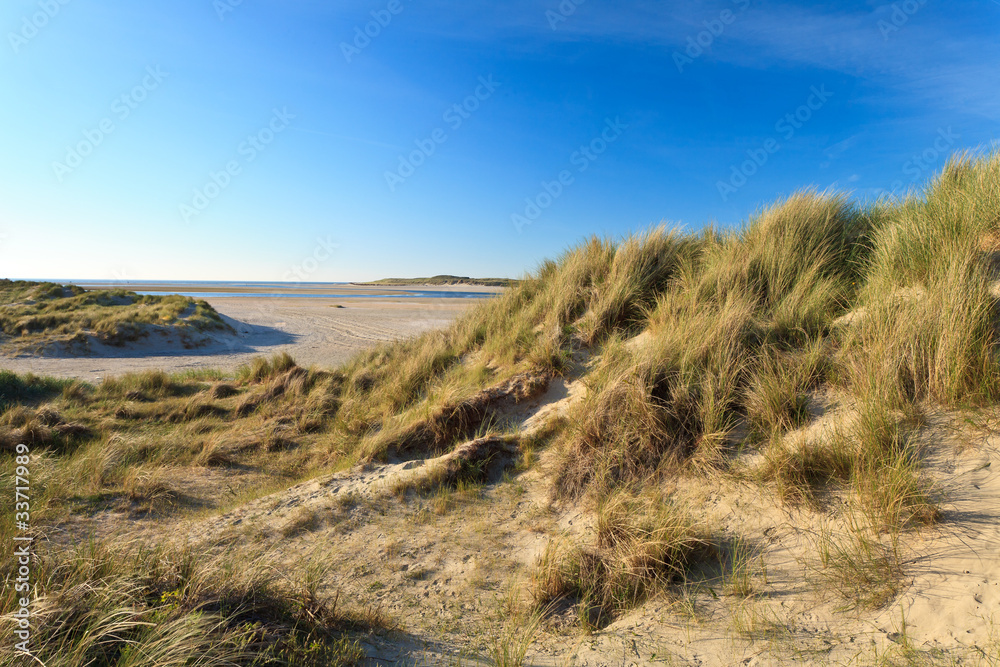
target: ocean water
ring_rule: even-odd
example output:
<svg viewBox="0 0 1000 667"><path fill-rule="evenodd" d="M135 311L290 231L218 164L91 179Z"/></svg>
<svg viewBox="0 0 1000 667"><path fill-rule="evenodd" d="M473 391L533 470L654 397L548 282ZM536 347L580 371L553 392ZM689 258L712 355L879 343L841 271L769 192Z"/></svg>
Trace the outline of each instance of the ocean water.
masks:
<svg viewBox="0 0 1000 667"><path fill-rule="evenodd" d="M339 299L354 298L460 298L468 299L493 297L493 293L471 292L439 291L424 290L420 291L403 290L391 293L354 293L350 294L340 293L282 293L260 292L192 292L173 290L167 291L137 291L141 295L155 295L178 294L186 297L198 299L229 297L317 298L335 298Z"/></svg>
<svg viewBox="0 0 1000 667"><path fill-rule="evenodd" d="M269 298L394 298L398 299L413 298L478 299L491 297L495 293L485 292L439 290L429 287L411 289L374 285L361 287L365 293L338 291L337 287L351 285L351 283L295 283L261 282L199 281L71 281L54 281L52 282L71 283L89 289L125 289L143 295L161 295L176 294L191 298L201 299L226 297ZM296 290L293 292L278 292L277 289ZM226 287L232 290L237 288L244 291L227 291ZM203 291L207 287L211 287L214 291Z"/></svg>

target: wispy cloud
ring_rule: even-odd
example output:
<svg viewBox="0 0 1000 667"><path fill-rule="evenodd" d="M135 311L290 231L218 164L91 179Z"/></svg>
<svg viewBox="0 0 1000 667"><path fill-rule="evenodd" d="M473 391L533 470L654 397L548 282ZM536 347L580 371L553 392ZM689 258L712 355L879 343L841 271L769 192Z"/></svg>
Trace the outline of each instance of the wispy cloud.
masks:
<svg viewBox="0 0 1000 667"><path fill-rule="evenodd" d="M845 74L898 93L904 98L946 109L996 118L1000 112L999 86L1000 45L983 21L1000 23L1000 4L956 2L946 25L940 21L940 8L925 4L902 22L895 5L860 2L806 7L799 4L755 1L730 27L704 60L757 69L810 67ZM498 5L480 0L455 7L453 3L439 0L423 6L420 24L410 28L443 39L492 41L501 36L522 38L511 42L511 49L550 49L553 42L616 41L628 46L659 47L668 52L683 47L687 39L724 10L738 8L731 0L691 3L630 2L625 6L584 3L554 31L544 16L547 10L555 10L560 3L516 0ZM885 24L899 29L886 31Z"/></svg>
<svg viewBox="0 0 1000 667"><path fill-rule="evenodd" d="M955 25L944 26L915 14L893 32L884 33L879 22L884 20L893 26L893 15L886 5L871 11L837 12L781 5L747 15L745 21L733 31L733 39L742 42L741 49L720 51L718 57L743 66L771 67L775 65L806 66L848 74L906 94L912 99L944 108L995 116L1000 99L996 85L982 85L989 81L997 82L997 66L1000 61L1000 48L992 36L965 30L960 40L955 38Z"/></svg>

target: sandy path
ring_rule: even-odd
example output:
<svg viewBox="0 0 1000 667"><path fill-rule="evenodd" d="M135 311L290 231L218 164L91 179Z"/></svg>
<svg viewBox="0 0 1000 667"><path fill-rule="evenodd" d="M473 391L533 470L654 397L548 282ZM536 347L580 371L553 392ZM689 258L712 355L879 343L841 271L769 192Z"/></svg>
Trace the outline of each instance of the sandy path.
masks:
<svg viewBox="0 0 1000 667"><path fill-rule="evenodd" d="M288 351L300 365L328 367L339 365L356 353L379 343L414 335L428 330L445 327L479 299L295 298L218 297L205 299L238 331L238 337L226 337L213 344L192 350L152 342L126 349L108 347L89 357L13 357L0 354L0 368L57 377L74 377L90 381L124 372L161 369L172 372L208 368L230 371L258 355Z"/></svg>

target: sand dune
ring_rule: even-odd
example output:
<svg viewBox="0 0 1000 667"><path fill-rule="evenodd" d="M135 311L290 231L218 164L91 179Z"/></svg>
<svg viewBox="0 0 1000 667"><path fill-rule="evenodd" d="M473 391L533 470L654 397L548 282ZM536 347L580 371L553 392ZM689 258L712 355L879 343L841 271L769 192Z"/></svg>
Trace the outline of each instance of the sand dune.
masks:
<svg viewBox="0 0 1000 667"><path fill-rule="evenodd" d="M20 373L28 372L57 377L72 377L91 380L127 372L160 369L170 372L214 367L228 372L258 355L288 352L303 366L333 367L342 363L359 351L380 343L443 327L479 300L447 298L374 298L366 291L359 291L359 297L341 299L280 297L274 298L240 297L211 297L206 299L237 330L237 335L216 335L214 343L189 350L169 339L149 339L126 347L96 346L88 356L62 357L0 356L0 367Z"/></svg>

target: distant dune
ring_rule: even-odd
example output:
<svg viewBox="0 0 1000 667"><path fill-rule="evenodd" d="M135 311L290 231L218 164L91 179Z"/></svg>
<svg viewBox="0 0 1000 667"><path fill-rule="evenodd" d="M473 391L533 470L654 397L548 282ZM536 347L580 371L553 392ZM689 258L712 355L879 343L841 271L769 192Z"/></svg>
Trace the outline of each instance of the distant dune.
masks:
<svg viewBox="0 0 1000 667"><path fill-rule="evenodd" d="M133 291L102 289L86 290L77 285L0 281L0 368L20 373L90 380L153 369L176 373L208 368L230 373L260 354L289 353L304 365L337 366L372 346L445 326L480 300L468 298L452 298L458 291L481 292L485 298L498 288L436 286L415 295L396 288L346 285L314 287L239 287L204 284L151 283L129 285L135 291L178 289L188 295L144 296ZM219 318L221 327L207 313ZM261 289L273 295L257 295ZM332 289L338 294L322 294Z"/></svg>
<svg viewBox="0 0 1000 667"><path fill-rule="evenodd" d="M124 289L102 290L87 290L77 286L43 282L0 280L0 350L7 354L53 355L58 356L97 353L105 346L120 347L130 343L153 342L157 346L191 348L217 341L219 336L235 335L234 331L207 302L176 295L155 296L138 294Z"/></svg>
<svg viewBox="0 0 1000 667"><path fill-rule="evenodd" d="M387 278L369 282L351 283L357 285L371 285L408 286L431 285L435 286L448 285L467 285L493 287L507 287L515 285L519 282L515 279L497 278L474 278L449 275L438 275L433 277L417 278Z"/></svg>

